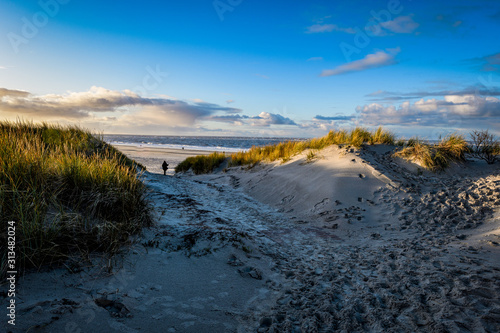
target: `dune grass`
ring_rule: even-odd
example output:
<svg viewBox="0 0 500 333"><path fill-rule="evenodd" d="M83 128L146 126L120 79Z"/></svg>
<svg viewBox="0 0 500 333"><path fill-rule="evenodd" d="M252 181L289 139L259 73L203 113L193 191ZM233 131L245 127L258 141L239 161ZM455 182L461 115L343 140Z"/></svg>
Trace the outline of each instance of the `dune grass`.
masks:
<svg viewBox="0 0 500 333"><path fill-rule="evenodd" d="M397 146L394 156L418 162L425 168L434 171L441 171L445 169L453 162L464 162L467 154L475 154L489 163L494 163L500 155L500 143L487 131L475 131L470 134L475 139L472 146L468 143L463 135L452 134L444 138L437 144L430 144L416 137L405 140L396 138L394 134L380 127L373 132L359 126L350 131L343 130L331 131L325 136L304 141L291 141L260 147L255 146L245 152L238 152L230 155L228 166L231 167L248 165L252 167L261 162L271 162L279 160L286 162L296 155L306 150L312 150L306 158L308 162L313 160L317 151L332 145L345 145L360 147L365 144L383 144ZM211 172L225 160L225 156L221 157L216 154L206 156L189 157L176 168L176 172L184 172L192 168L196 174Z"/></svg>
<svg viewBox="0 0 500 333"><path fill-rule="evenodd" d="M38 267L44 264L59 262L76 253L88 253L94 251L113 253L128 240L128 236L139 231L152 223L151 210L145 198L146 186L138 179L137 170L142 167L126 157L117 150L89 132L78 128L23 122L0 122L0 214L1 220L0 243L1 274L6 272L7 221L15 221L17 269L25 267Z"/></svg>
<svg viewBox="0 0 500 333"><path fill-rule="evenodd" d="M394 144L395 136L390 132L379 127L376 131L372 132L360 127L358 127L349 132L345 130L331 131L325 136L304 141L290 141L262 147L253 147L245 152L239 152L231 154L228 165L229 167L246 165L253 166L260 162L265 161L270 162L280 160L284 162L288 161L294 156L308 149L319 150L335 144L344 144L359 147L366 143L373 144ZM207 156L203 156L189 157L175 168L175 172L185 172L191 169L196 174L212 172L217 167L226 159L226 155L215 153Z"/></svg>
<svg viewBox="0 0 500 333"><path fill-rule="evenodd" d="M470 152L470 148L463 135L451 134L443 139L437 144L428 144L423 142L417 138L411 138L401 150L396 152L394 156L416 161L427 169L434 171L441 171L447 168L451 162L461 162L465 161L465 154Z"/></svg>
<svg viewBox="0 0 500 333"><path fill-rule="evenodd" d="M345 144L360 147L364 144L394 144L395 136L391 132L387 131L380 127L376 131L372 132L360 127L358 127L349 132L345 130L331 131L325 136L320 138L315 138L304 141L290 141L262 147L253 147L249 150L245 152L232 153L230 162L228 166L254 165L262 161L266 161L270 162L280 160L286 162L292 157L308 149L320 150L332 145L339 144Z"/></svg>
<svg viewBox="0 0 500 333"><path fill-rule="evenodd" d="M199 174L210 173L216 168L220 166L222 162L226 159L225 153L219 153L215 152L209 155L198 155L200 156L189 157L175 167L175 172L185 172L191 169L195 174Z"/></svg>

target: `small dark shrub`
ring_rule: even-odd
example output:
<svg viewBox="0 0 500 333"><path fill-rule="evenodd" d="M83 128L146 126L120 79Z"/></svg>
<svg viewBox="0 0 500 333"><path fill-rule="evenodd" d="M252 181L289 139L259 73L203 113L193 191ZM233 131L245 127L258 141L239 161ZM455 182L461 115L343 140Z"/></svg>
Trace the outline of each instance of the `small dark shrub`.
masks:
<svg viewBox="0 0 500 333"><path fill-rule="evenodd" d="M470 133L472 144L471 150L473 155L479 158L485 160L489 164L495 163L498 159L500 152L500 142L496 139L494 135L489 133L488 130L475 130Z"/></svg>

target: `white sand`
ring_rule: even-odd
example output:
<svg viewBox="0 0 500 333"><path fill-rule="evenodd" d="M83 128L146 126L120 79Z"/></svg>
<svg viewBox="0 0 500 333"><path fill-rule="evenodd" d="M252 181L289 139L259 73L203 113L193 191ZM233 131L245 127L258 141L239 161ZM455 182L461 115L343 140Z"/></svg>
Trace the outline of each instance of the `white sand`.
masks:
<svg viewBox="0 0 500 333"><path fill-rule="evenodd" d="M37 332L74 331L73 324L84 332L250 332L254 331L273 332L496 332L500 331L500 165L487 166L479 162L471 162L439 175L426 172L419 176L416 166L391 158L384 147L353 151L333 147L319 152L320 158L306 164L305 153L282 165L278 163L250 168L233 168L226 172L200 176L184 175L169 177L152 173L145 174L158 215L159 225L145 234L137 245L124 254L114 267L114 275L104 276L95 268L71 274L66 269L26 275L20 283L19 328L25 330L38 324ZM153 171L166 152L128 151L129 156L137 159Z"/></svg>

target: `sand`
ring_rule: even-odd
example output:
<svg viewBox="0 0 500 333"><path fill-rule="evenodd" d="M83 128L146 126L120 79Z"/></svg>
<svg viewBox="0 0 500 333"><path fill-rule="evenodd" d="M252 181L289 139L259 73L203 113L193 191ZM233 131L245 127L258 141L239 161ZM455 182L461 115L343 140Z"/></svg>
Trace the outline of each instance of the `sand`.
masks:
<svg viewBox="0 0 500 333"><path fill-rule="evenodd" d="M212 153L211 151L199 150L175 149L152 147L141 147L129 145L117 145L116 148L131 158L147 167L147 170L152 173L164 173L161 166L164 160L169 164L167 172L168 175L174 175L174 170L177 165L188 157L200 155L207 155Z"/></svg>
<svg viewBox="0 0 500 333"><path fill-rule="evenodd" d="M190 173L164 177L156 166L167 154L175 164L179 152L122 150L149 167L143 178L151 190L150 198L158 213L158 224L139 237L135 245L126 249L121 257L113 259L111 269L106 258L95 258L93 267L79 260L67 263L68 268L26 274L19 283L19 313L17 330L35 332L139 332L499 332L500 325L500 165L487 165L477 160L455 166L446 173L436 174L419 170L417 166L391 157L387 147L371 147L361 150L335 146L320 151L317 158L308 162L304 153L284 164L274 163L248 168L235 168L208 175L196 176Z"/></svg>

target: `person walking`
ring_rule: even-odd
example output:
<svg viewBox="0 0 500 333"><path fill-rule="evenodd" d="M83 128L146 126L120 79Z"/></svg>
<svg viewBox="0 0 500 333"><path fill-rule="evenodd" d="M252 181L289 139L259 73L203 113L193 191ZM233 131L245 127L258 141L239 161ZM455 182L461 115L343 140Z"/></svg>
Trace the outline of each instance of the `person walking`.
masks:
<svg viewBox="0 0 500 333"><path fill-rule="evenodd" d="M166 175L166 171L168 170L168 163L165 161L163 161L162 168L164 172L164 175Z"/></svg>

